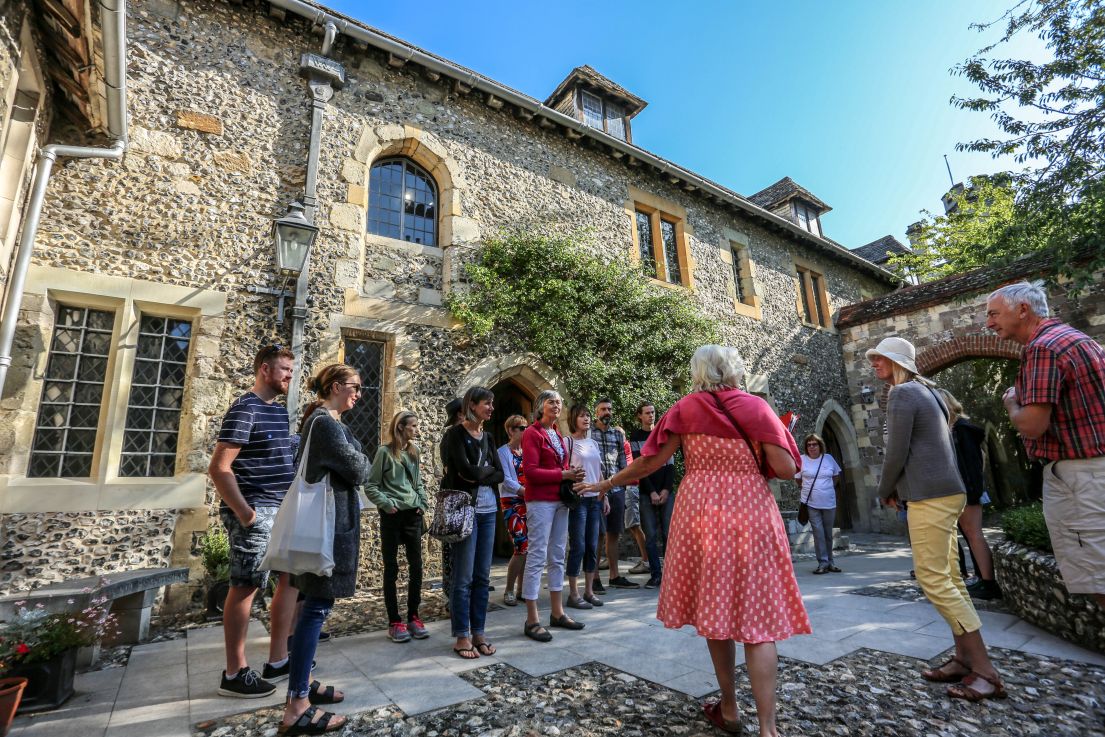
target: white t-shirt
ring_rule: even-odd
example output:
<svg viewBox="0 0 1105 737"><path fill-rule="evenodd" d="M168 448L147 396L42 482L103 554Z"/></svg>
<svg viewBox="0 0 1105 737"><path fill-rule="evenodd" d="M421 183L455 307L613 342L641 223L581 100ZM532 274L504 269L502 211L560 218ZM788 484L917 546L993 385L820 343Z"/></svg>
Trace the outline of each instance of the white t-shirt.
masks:
<svg viewBox="0 0 1105 737"><path fill-rule="evenodd" d="M823 454L815 459L811 459L804 453L801 457L802 469L794 478L801 480L801 491L799 500L816 509L832 509L836 507L836 495L833 480L833 476L840 474L842 470L833 457L828 454ZM811 494L811 485L815 486ZM816 473L816 484L814 481Z"/></svg>
<svg viewBox="0 0 1105 737"><path fill-rule="evenodd" d="M573 467L582 467L584 471L584 482L591 484L596 483L602 479L602 461L601 454L598 444L590 437L579 439L569 436L564 436L564 443L565 450L571 447L572 453L569 465ZM597 492L581 494L586 497L598 496Z"/></svg>

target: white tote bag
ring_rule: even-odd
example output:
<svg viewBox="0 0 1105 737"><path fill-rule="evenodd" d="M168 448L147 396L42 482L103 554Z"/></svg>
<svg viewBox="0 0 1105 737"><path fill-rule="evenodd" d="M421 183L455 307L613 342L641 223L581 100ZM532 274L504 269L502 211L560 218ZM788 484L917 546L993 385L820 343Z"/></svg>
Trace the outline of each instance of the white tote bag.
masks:
<svg viewBox="0 0 1105 737"><path fill-rule="evenodd" d="M335 565L333 554L335 524L335 500L328 474L316 483L308 483L305 476L311 436L309 431L295 476L276 516L265 555L260 565L260 569L295 574L309 573L325 577L331 576Z"/></svg>

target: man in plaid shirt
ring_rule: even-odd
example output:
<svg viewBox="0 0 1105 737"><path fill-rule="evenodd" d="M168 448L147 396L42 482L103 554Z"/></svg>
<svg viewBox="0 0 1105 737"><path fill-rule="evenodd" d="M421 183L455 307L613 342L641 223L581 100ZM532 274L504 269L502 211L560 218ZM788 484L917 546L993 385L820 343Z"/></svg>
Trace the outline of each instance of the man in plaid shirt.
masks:
<svg viewBox="0 0 1105 737"><path fill-rule="evenodd" d="M998 289L987 298L987 327L1003 338L1022 344L1021 365L1014 385L1004 393L1003 402L1030 455L1047 463L1044 469L1044 513L1056 557L1068 592L1094 595L1099 604L1105 608L1105 350L1089 336L1049 316L1046 294L1040 286L1023 282Z"/></svg>

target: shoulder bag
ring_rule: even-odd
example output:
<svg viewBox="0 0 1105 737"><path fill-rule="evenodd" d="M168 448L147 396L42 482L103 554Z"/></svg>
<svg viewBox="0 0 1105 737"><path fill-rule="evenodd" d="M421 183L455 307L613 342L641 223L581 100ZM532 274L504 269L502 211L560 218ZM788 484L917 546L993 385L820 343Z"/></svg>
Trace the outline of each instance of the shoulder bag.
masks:
<svg viewBox="0 0 1105 737"><path fill-rule="evenodd" d="M434 514L428 531L430 536L444 543L453 544L466 540L473 532L475 520L475 508L473 496L468 491L442 488L437 494ZM482 446L481 444L480 460L476 465L482 464Z"/></svg>
<svg viewBox="0 0 1105 737"><path fill-rule="evenodd" d="M798 523L803 526L809 523L809 513L808 502L813 492L820 469L826 455L822 451L821 458L810 487L810 491L807 493L805 501L800 501L797 518Z"/></svg>
<svg viewBox="0 0 1105 737"><path fill-rule="evenodd" d="M580 506L582 499L579 493L575 491L574 486L576 482L570 479L560 481L559 496L561 502L570 510L575 510ZM568 436L569 447L566 451L566 460L569 467L571 463L571 458L574 447L573 438Z"/></svg>
<svg viewBox="0 0 1105 737"><path fill-rule="evenodd" d="M768 475L766 464L766 453L761 450L761 454L757 455L755 447L747 434L736 420L729 412L721 400L716 393L710 392L719 409L729 420L740 436L746 443L756 462L760 472L766 480Z"/></svg>

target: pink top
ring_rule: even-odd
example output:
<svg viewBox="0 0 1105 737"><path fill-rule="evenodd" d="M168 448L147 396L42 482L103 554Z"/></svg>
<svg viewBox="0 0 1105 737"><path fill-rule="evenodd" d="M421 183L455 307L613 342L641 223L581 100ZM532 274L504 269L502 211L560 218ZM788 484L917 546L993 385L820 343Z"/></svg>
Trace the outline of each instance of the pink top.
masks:
<svg viewBox="0 0 1105 737"><path fill-rule="evenodd" d="M664 414L649 437L641 451L641 455L655 455L671 435L703 434L726 438L741 439L741 435L727 416L719 408L709 392L694 392L683 397ZM796 465L801 466L800 454L795 440L766 402L762 399L737 389L729 389L716 392L733 419L739 422L746 435L755 443L768 443L788 450ZM769 479L776 476L768 465Z"/></svg>

